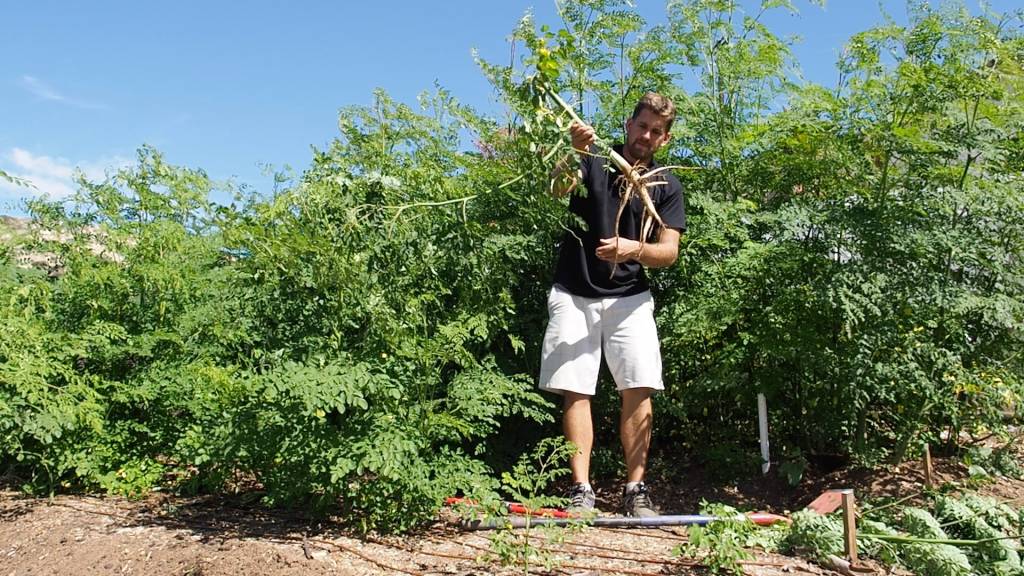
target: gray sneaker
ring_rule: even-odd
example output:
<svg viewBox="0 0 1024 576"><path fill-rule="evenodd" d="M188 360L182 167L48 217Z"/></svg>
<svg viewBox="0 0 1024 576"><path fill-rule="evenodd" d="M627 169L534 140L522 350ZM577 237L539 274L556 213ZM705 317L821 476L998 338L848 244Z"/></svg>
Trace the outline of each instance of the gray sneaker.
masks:
<svg viewBox="0 0 1024 576"><path fill-rule="evenodd" d="M645 484L641 481L631 492L624 489L623 496L623 506L625 515L635 517L654 517L659 515L655 508Z"/></svg>
<svg viewBox="0 0 1024 576"><path fill-rule="evenodd" d="M574 483L570 488L567 494L568 503L567 511L571 513L590 513L595 511L596 496L593 490L581 483Z"/></svg>

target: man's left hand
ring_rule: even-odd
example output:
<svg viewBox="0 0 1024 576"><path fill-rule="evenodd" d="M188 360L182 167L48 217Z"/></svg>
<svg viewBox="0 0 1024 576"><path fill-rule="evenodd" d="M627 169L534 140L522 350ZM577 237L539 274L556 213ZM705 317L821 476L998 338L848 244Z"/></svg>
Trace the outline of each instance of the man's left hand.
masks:
<svg viewBox="0 0 1024 576"><path fill-rule="evenodd" d="M615 262L624 262L634 258L639 254L640 248L640 244L638 241L624 238L606 238L601 240L596 252L597 257L604 261Z"/></svg>

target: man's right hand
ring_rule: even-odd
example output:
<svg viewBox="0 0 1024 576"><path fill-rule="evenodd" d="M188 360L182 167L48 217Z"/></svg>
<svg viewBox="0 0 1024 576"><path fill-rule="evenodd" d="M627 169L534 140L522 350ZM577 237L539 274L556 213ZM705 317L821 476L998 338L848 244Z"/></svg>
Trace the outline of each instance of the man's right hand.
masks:
<svg viewBox="0 0 1024 576"><path fill-rule="evenodd" d="M589 125L575 121L573 121L569 129L573 148L579 152L584 153L589 151L590 147L596 140L596 135L594 129Z"/></svg>
<svg viewBox="0 0 1024 576"><path fill-rule="evenodd" d="M557 197L562 197L576 188L580 178L579 163L573 158L568 156L557 162L551 174L550 192ZM581 155L587 153L596 138L594 129L588 125L574 121L569 127L573 148Z"/></svg>

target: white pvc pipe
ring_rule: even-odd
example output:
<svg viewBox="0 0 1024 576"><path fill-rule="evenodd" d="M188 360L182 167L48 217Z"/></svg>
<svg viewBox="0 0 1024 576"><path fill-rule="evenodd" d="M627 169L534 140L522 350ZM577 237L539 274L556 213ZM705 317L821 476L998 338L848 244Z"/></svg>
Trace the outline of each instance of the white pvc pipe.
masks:
<svg viewBox="0 0 1024 576"><path fill-rule="evenodd" d="M767 409L766 398L763 393L758 393L757 399L760 442L762 465L762 474L767 474L770 468Z"/></svg>

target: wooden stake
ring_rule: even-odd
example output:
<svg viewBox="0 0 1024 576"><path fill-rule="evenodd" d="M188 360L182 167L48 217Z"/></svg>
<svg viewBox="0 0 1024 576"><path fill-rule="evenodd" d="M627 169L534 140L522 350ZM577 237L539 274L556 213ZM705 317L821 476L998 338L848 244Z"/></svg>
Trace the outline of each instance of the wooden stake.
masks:
<svg viewBox="0 0 1024 576"><path fill-rule="evenodd" d="M924 461L925 483L927 488L931 490L934 486L932 458L930 452L930 446L926 443L924 447Z"/></svg>
<svg viewBox="0 0 1024 576"><path fill-rule="evenodd" d="M858 559L857 554L856 531L856 513L854 491L851 489L846 489L841 491L844 522L844 539L846 555L851 564L856 564Z"/></svg>

